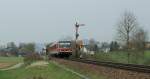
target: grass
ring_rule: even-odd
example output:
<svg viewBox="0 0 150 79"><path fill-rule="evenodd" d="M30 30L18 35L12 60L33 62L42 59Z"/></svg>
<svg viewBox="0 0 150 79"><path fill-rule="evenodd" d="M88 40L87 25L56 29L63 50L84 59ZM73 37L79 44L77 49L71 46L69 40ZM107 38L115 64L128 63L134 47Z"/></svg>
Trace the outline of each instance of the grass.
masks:
<svg viewBox="0 0 150 79"><path fill-rule="evenodd" d="M0 63L18 63L23 61L23 58L21 57L0 57Z"/></svg>
<svg viewBox="0 0 150 79"><path fill-rule="evenodd" d="M150 59L150 51L146 51L144 55L146 58Z"/></svg>
<svg viewBox="0 0 150 79"><path fill-rule="evenodd" d="M93 56L87 56L87 58L96 59L94 60L103 61L108 61L120 63L128 63L128 56L127 52L123 51L112 51L114 52L104 53L97 52L99 53L97 53ZM129 63L134 64L149 65L150 65L150 51L145 51L142 57L141 55L137 56L139 54L136 52L130 52Z"/></svg>
<svg viewBox="0 0 150 79"><path fill-rule="evenodd" d="M80 73L83 74L91 79L106 79L104 76L100 75L97 73L94 72L96 71L91 71L85 68L83 68L72 66L67 65L66 67L67 67L74 70L75 71Z"/></svg>
<svg viewBox="0 0 150 79"><path fill-rule="evenodd" d="M65 71L65 70L60 68L54 64L52 63L50 63L46 66L42 66L28 67L30 68L23 67L25 66L16 69L4 71L0 70L0 79L42 79L40 78L45 79L81 79L80 77L74 74L69 72L70 71ZM12 62L16 63L18 62L22 62L22 59L24 58L12 57L0 57L0 63L4 63L5 62L9 63Z"/></svg>
<svg viewBox="0 0 150 79"><path fill-rule="evenodd" d="M93 56L87 56L87 58L95 59L96 60L101 61L105 61L118 62L122 62L126 63L127 61L127 53L123 52L110 52L108 53L97 53Z"/></svg>
<svg viewBox="0 0 150 79"><path fill-rule="evenodd" d="M0 57L0 70L2 68L6 68L11 66L20 62L23 62L23 58L21 57Z"/></svg>
<svg viewBox="0 0 150 79"><path fill-rule="evenodd" d="M58 61L57 62L65 67L66 67L75 71L76 72L77 72L89 78L90 79L107 79L107 77L103 75L102 74L97 67L95 67L91 65L86 65L82 63L81 65L81 63L73 62L65 60L61 61L62 60Z"/></svg>
<svg viewBox="0 0 150 79"><path fill-rule="evenodd" d="M0 71L0 79L33 79L35 77L42 77L44 79L81 79L81 78L73 74L58 67L53 64L50 64L46 67L34 67L26 69L27 68L21 68L13 70L5 71Z"/></svg>

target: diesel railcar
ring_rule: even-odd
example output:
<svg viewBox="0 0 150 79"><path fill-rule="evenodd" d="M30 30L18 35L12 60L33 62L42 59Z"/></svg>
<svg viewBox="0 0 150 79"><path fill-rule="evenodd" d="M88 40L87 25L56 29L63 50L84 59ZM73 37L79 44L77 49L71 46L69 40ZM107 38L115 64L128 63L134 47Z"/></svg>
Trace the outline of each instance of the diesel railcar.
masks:
<svg viewBox="0 0 150 79"><path fill-rule="evenodd" d="M72 45L71 41L60 41L53 43L50 45L49 46L47 49L47 50L49 54L49 55L61 57L70 57L68 56L72 55Z"/></svg>

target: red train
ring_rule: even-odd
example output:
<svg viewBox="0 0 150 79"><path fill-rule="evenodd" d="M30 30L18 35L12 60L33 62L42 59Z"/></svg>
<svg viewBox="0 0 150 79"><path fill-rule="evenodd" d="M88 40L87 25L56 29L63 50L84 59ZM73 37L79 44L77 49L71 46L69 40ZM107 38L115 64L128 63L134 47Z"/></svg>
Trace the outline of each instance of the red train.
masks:
<svg viewBox="0 0 150 79"><path fill-rule="evenodd" d="M72 55L72 45L71 41L61 41L53 43L47 47L47 52L51 55L62 57L70 57L68 56Z"/></svg>

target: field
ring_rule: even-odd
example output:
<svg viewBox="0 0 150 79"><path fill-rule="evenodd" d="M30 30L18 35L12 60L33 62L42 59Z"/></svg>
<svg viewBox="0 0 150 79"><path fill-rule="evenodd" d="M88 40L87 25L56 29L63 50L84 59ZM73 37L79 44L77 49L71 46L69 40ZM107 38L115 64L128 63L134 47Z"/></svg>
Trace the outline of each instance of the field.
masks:
<svg viewBox="0 0 150 79"><path fill-rule="evenodd" d="M0 57L0 70L2 68L6 68L15 64L20 63L18 62L23 62L23 58L21 57Z"/></svg>
<svg viewBox="0 0 150 79"><path fill-rule="evenodd" d="M16 69L8 70L4 71L0 70L0 79L81 79L80 77L74 74L69 72L70 71L65 71L65 70L60 68L54 64L50 62L47 66L40 66L28 67L30 68L26 67L22 66L22 67ZM14 63L22 62L22 58L17 58L13 57L15 58L10 57L10 58L1 57L0 63L7 63L5 62L9 63L13 62Z"/></svg>

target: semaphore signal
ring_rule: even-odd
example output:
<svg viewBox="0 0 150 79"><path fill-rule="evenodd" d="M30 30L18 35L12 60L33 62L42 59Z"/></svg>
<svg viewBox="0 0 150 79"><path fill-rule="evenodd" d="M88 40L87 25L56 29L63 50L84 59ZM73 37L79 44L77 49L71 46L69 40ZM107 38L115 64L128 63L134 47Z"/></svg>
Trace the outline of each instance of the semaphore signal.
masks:
<svg viewBox="0 0 150 79"><path fill-rule="evenodd" d="M79 27L81 26L85 26L85 24L80 24L76 22L75 25L76 30L75 37L75 53L77 58L78 56L78 47L77 42L79 35Z"/></svg>

